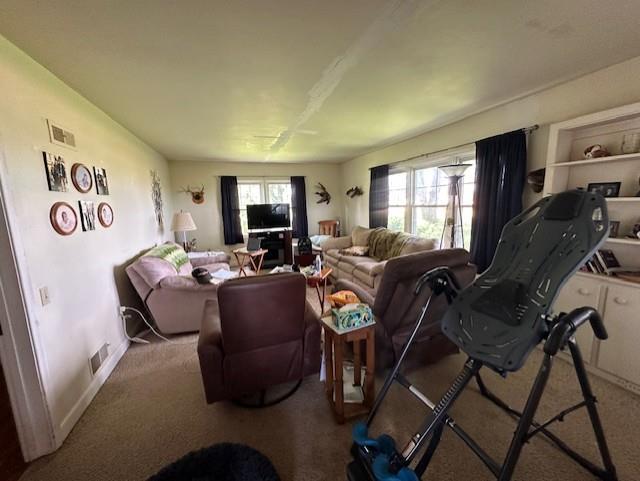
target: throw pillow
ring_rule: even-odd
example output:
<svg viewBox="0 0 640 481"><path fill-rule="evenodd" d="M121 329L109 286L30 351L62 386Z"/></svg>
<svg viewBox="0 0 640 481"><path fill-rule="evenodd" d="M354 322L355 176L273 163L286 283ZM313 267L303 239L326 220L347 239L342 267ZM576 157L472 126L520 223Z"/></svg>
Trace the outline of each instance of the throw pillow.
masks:
<svg viewBox="0 0 640 481"><path fill-rule="evenodd" d="M373 229L369 229L361 226L356 226L352 232L352 246L364 246L368 245L369 237Z"/></svg>
<svg viewBox="0 0 640 481"><path fill-rule="evenodd" d="M369 251L369 247L367 246L354 246L347 248L339 250L340 254L351 256L365 256L367 255Z"/></svg>

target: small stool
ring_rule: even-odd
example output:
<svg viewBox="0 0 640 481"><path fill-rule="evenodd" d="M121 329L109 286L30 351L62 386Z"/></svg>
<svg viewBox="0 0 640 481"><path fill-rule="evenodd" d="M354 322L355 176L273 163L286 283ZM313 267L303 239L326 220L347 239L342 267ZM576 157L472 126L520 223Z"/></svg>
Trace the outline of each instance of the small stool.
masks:
<svg viewBox="0 0 640 481"><path fill-rule="evenodd" d="M375 393L375 323L345 331L339 331L335 325L331 316L321 318L321 323L324 333L324 355L326 371L326 379L325 388L328 399L333 409L337 422L342 425L346 419L368 413L373 404ZM361 370L361 340L366 343L366 368L365 385L363 389L364 398L362 403L344 403L343 368L345 343L353 343L354 363L354 376L353 385L362 387Z"/></svg>

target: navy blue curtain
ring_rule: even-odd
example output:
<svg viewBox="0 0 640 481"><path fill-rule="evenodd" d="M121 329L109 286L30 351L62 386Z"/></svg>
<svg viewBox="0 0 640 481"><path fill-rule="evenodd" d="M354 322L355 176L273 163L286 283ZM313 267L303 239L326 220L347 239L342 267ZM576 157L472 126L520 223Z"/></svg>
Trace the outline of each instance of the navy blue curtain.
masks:
<svg viewBox="0 0 640 481"><path fill-rule="evenodd" d="M222 213L224 236L224 241L225 245L239 244L244 243L244 238L242 232L240 218L240 210L237 183L237 177L233 176L221 176L221 183Z"/></svg>
<svg viewBox="0 0 640 481"><path fill-rule="evenodd" d="M527 159L526 134L522 129L476 142L476 169L474 203L474 210L471 233L471 259L481 273L491 264L504 224L522 211L522 196L526 178L526 163Z"/></svg>
<svg viewBox="0 0 640 481"><path fill-rule="evenodd" d="M292 215L292 236L298 238L308 236L308 225L306 199L306 195L305 176L292 176L290 180L291 181Z"/></svg>
<svg viewBox="0 0 640 481"><path fill-rule="evenodd" d="M389 164L371 168L370 173L369 212L369 228L382 227L387 227L388 219L389 195L388 179L389 173Z"/></svg>

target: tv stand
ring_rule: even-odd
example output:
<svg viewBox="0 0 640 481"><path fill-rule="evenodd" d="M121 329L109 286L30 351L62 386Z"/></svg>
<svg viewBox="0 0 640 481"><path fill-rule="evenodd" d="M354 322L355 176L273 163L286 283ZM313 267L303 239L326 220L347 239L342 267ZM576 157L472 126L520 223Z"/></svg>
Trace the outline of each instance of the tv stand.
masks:
<svg viewBox="0 0 640 481"><path fill-rule="evenodd" d="M287 264L293 264L292 233L291 229L268 229L266 230L258 230L249 232L249 238L259 238L261 241L261 248L268 251L264 257L264 266L271 267Z"/></svg>

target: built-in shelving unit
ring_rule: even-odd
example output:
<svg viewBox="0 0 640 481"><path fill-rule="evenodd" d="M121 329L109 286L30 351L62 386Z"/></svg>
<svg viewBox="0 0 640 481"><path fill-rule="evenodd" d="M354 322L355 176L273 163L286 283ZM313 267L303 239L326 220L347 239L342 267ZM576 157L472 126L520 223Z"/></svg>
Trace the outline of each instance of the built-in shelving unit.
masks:
<svg viewBox="0 0 640 481"><path fill-rule="evenodd" d="M640 223L640 197L636 196L639 190L640 164L640 153L623 153L621 149L623 136L628 133L640 132L640 102L550 125L550 130L544 193L548 195L569 189L586 188L589 183L621 182L620 196L607 198L609 218L620 223L617 238L607 238L604 248L612 250L622 266L634 270L640 268L640 240L626 237L631 233L634 224ZM640 393L640 358L637 347L640 343L640 283L615 277L584 272L578 272L563 288L554 307L564 311L583 306L591 306L597 308L603 316L610 339L600 342L589 329L582 328L576 336L592 371L628 389ZM612 155L593 159L584 159L584 149L595 144L603 145Z"/></svg>

